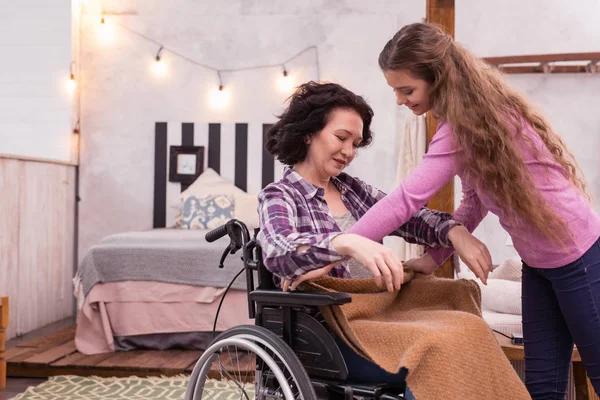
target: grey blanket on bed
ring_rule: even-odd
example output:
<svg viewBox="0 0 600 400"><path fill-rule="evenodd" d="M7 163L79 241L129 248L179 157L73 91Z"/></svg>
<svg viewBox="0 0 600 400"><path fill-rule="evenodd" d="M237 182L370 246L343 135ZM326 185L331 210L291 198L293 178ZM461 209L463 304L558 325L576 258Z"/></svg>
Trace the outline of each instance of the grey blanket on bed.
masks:
<svg viewBox="0 0 600 400"><path fill-rule="evenodd" d="M240 250L234 255L229 255L225 261L223 270L218 268L220 258L230 239L226 237L209 244L204 238L206 231L175 229L157 229L149 231L120 233L106 237L101 242L90 249L79 266L77 274L81 280L85 297L96 283L126 281L155 281L200 286L226 287L233 278L243 267ZM233 284L233 288L246 289L246 276L243 272Z"/></svg>

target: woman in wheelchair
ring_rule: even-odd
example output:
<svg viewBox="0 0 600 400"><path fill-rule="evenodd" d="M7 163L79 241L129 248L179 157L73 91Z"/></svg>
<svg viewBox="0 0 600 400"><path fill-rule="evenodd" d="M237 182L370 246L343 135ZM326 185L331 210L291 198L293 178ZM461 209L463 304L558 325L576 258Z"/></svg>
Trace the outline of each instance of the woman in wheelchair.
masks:
<svg viewBox="0 0 600 400"><path fill-rule="evenodd" d="M280 119L267 134L266 150L288 166L281 180L266 187L259 195L260 230L252 241L244 223L234 220L206 234L208 242L229 234L231 242L224 255L242 248L247 280L250 318L255 318L255 325L238 326L221 333L201 356L190 377L185 400L198 400L212 398L214 387L207 384L209 376L216 376L237 386L243 399L268 400L272 399L301 400L365 399L386 400L415 399L406 386L407 369L393 375L362 357L327 329L319 308L348 303L352 298L346 293L303 293L295 290L300 282L326 275L342 278L373 277L389 291L399 290L403 278L403 264L391 250L377 242L344 232L384 196L383 192L343 172L354 158L358 149L369 144L373 138L370 128L373 111L363 98L337 84L308 82L298 88ZM423 208L405 224L392 232L409 242L434 247L454 247L459 255L478 267L479 276L484 282L491 262L487 248L447 214ZM418 261L410 260L404 263L417 272L422 267ZM254 290L252 269L258 271L258 290Z"/></svg>
<svg viewBox="0 0 600 400"><path fill-rule="evenodd" d="M290 99L288 107L267 134L266 149L287 167L282 179L266 187L259 195L260 230L256 239L262 250L264 266L276 277L276 284L286 291L295 289L299 283L325 275L343 278L374 277L390 291L399 290L403 276L403 265L393 251L382 244L357 235L343 233L376 203L385 196L383 192L343 172L355 157L358 149L366 146L373 140L370 128L373 111L363 98L337 84L309 82L300 86ZM416 243L432 247L455 247L459 254L475 254L480 256L470 259L480 266L480 277L484 283L492 261L486 247L448 214L428 209L424 207L405 224L392 233L411 243ZM348 367L349 379L370 383L381 382L392 384L404 382L406 371L390 374L357 354L340 339L336 340ZM418 272L420 267L418 261L412 260L404 264ZM412 397L407 390L407 399Z"/></svg>

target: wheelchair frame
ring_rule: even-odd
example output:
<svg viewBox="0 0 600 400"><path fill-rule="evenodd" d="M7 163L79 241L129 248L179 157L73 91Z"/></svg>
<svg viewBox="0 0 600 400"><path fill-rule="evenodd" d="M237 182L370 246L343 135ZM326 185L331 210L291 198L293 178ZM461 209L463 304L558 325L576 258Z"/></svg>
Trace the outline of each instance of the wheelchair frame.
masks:
<svg viewBox="0 0 600 400"><path fill-rule="evenodd" d="M368 399L394 400L403 399L406 386L395 386L384 384L366 385L347 381L348 370L341 352L332 335L326 328L318 307L346 304L352 300L347 293L319 293L283 292L274 285L273 276L262 263L262 252L256 241L257 228L252 239L246 226L243 222L233 219L206 234L207 241L211 242L228 234L230 243L223 254L219 267L223 268L223 262L228 254L233 254L242 248L242 257L246 274L249 318L255 318L255 325L266 329L282 340L298 358L307 374L314 389L318 399L353 399L357 396ZM203 376L201 370L208 374L207 360L209 356L201 356L192 374L185 399L193 399L196 382L191 381ZM237 336L233 337L242 348L252 347L252 351L256 351L255 344L248 343L247 338ZM206 352L224 342L221 333L211 344ZM269 368L277 376L280 372L270 364ZM258 287L254 287L254 270L257 274ZM254 340L265 345L264 341Z"/></svg>

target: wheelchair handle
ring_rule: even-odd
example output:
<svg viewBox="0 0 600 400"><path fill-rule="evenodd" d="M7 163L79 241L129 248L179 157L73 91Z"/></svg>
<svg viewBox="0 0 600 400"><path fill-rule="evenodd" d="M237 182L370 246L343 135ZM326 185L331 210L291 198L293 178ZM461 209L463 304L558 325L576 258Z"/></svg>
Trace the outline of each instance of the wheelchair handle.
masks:
<svg viewBox="0 0 600 400"><path fill-rule="evenodd" d="M213 242L223 237L228 234L227 227L226 223L225 225L220 226L206 233L205 238L208 242Z"/></svg>
<svg viewBox="0 0 600 400"><path fill-rule="evenodd" d="M236 219L232 219L223 225L212 230L205 234L205 239L209 242L213 242L227 235L231 241L222 254L218 267L223 268L226 257L230 254L235 254L238 250L243 249L243 254L242 259L244 263L244 270L240 271L233 279L227 288L226 293L229 289L235 280L245 269L246 273L247 287L248 294L254 290L253 270L258 270L258 264L253 261L253 250L256 244L250 240L250 234L247 227L243 222ZM254 304L251 302L248 303L250 317L254 319ZM213 328L213 334L216 328L216 322L220 308L225 297L224 294L220 302L215 320L215 324Z"/></svg>

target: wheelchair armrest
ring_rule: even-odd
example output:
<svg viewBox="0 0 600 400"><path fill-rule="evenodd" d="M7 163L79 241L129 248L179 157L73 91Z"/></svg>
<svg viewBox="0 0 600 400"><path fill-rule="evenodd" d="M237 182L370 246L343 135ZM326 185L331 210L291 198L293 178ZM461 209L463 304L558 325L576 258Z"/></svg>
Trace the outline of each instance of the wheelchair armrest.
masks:
<svg viewBox="0 0 600 400"><path fill-rule="evenodd" d="M351 302L351 297L345 293L316 293L292 292L284 292L277 290L254 290L249 296L251 300L264 305L293 306L314 306L318 307L334 305L339 305Z"/></svg>

